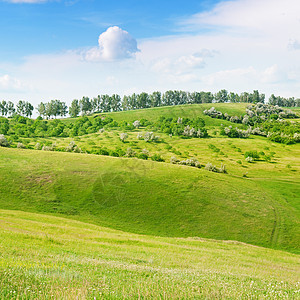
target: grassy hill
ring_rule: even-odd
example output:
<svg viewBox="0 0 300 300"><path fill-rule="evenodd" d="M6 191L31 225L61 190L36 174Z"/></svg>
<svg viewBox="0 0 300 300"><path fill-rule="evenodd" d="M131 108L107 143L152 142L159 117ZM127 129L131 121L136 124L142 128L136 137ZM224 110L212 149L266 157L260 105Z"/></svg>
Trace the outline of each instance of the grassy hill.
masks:
<svg viewBox="0 0 300 300"><path fill-rule="evenodd" d="M218 174L195 168L135 159L118 158L83 154L50 152L0 148L1 165L0 182L0 202L1 208L62 215L103 226L119 229L130 232L163 236L186 237L200 237L235 240L267 247L297 251L299 239L299 185L293 171L288 170L276 178L274 173L269 177L245 178L241 176L227 174ZM259 169L252 173L259 174Z"/></svg>
<svg viewBox="0 0 300 300"><path fill-rule="evenodd" d="M0 299L166 299L295 299L299 297L299 260L297 255L279 251L232 242L190 238L165 238L132 234L66 219L17 211L0 210L0 251L1 255L0 276Z"/></svg>
<svg viewBox="0 0 300 300"><path fill-rule="evenodd" d="M225 120L211 118L203 114L203 110L211 108L212 104L203 104L148 109L104 114L121 123L144 119L155 122L162 116L169 118L202 118L209 133L209 138L184 138L180 136L173 136L158 130L153 133L160 136L158 143L138 139L137 135L153 129L145 127L127 130L128 138L124 143L119 138L124 131L120 126L80 136L70 137L15 137L12 148L0 147L0 299L88 299L153 298L254 299L258 298L279 299L299 298L299 290L300 198L300 144L287 145L273 142L265 137L251 135L249 139L230 138L220 134L221 124L245 127ZM169 163L173 156L180 160L195 158L203 165L209 163L218 166L225 163L228 174L210 172L206 169ZM220 111L233 115L243 115L247 104L213 104ZM126 152L129 147L138 154L145 149L150 153L148 160L111 156L117 150ZM57 152L14 148L19 141L31 149L38 143L49 145L55 144ZM61 152L73 141L82 149L84 153L73 153ZM248 151L260 152L260 158L250 163L245 160ZM110 156L87 154L105 148ZM155 162L150 158L158 154L166 162ZM78 119L63 119L64 124L73 123Z"/></svg>

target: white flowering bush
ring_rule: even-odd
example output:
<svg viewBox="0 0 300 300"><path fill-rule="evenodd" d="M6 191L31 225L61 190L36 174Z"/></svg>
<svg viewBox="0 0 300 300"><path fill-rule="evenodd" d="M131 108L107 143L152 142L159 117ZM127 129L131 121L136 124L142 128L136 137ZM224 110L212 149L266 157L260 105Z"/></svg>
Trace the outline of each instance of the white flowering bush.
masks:
<svg viewBox="0 0 300 300"><path fill-rule="evenodd" d="M247 156L245 160L247 161L245 162L252 163L254 161L253 157L249 156L248 157Z"/></svg>
<svg viewBox="0 0 300 300"><path fill-rule="evenodd" d="M45 151L54 151L56 146L57 145L53 144L49 146L45 145L42 147L42 150Z"/></svg>
<svg viewBox="0 0 300 300"><path fill-rule="evenodd" d="M157 136L152 132L146 132L144 135L144 141L149 142L154 142L159 140L159 136Z"/></svg>
<svg viewBox="0 0 300 300"><path fill-rule="evenodd" d="M19 142L17 145L17 148L20 149L25 149L26 148L23 143Z"/></svg>
<svg viewBox="0 0 300 300"><path fill-rule="evenodd" d="M133 126L136 128L139 128L141 125L139 120L137 120L133 122Z"/></svg>
<svg viewBox="0 0 300 300"><path fill-rule="evenodd" d="M204 128L199 129L197 130L194 128L187 125L184 129L183 133L182 134L187 137L194 137L203 138L208 136L207 130Z"/></svg>
<svg viewBox="0 0 300 300"><path fill-rule="evenodd" d="M248 138L251 132L251 130L250 129L246 130L242 130L237 128L234 128L231 126L227 127L224 127L221 132L222 135L226 135L230 137L231 138Z"/></svg>
<svg viewBox="0 0 300 300"><path fill-rule="evenodd" d="M300 133L295 133L293 137L297 143L298 142L300 141Z"/></svg>
<svg viewBox="0 0 300 300"><path fill-rule="evenodd" d="M3 147L8 147L9 146L9 142L8 141L3 134L0 134L0 146Z"/></svg>
<svg viewBox="0 0 300 300"><path fill-rule="evenodd" d="M36 144L34 148L37 150L41 150L42 147L40 143L39 142L37 143Z"/></svg>
<svg viewBox="0 0 300 300"><path fill-rule="evenodd" d="M212 172L221 173L227 174L226 166L223 164L222 163L220 168L219 168L214 165L211 163L207 163L205 167L205 169Z"/></svg>
<svg viewBox="0 0 300 300"><path fill-rule="evenodd" d="M70 152L80 153L82 152L80 148L76 145L74 141L71 141L67 147L66 146L65 151Z"/></svg>
<svg viewBox="0 0 300 300"><path fill-rule="evenodd" d="M128 134L126 133L121 133L120 136L120 140L123 142L127 141L125 140L128 139Z"/></svg>
<svg viewBox="0 0 300 300"><path fill-rule="evenodd" d="M170 163L174 164L178 164L183 165L190 166L194 167L201 168L201 164L199 162L196 158L192 158L184 160L181 161L174 156L172 158L171 156Z"/></svg>
<svg viewBox="0 0 300 300"><path fill-rule="evenodd" d="M125 156L128 157L135 157L136 156L136 152L130 147L128 148L127 149Z"/></svg>
<svg viewBox="0 0 300 300"><path fill-rule="evenodd" d="M244 115L242 122L243 124L248 125L249 123L249 116L248 115Z"/></svg>
<svg viewBox="0 0 300 300"><path fill-rule="evenodd" d="M137 135L137 139L140 140L142 140L144 137L142 133L138 133Z"/></svg>
<svg viewBox="0 0 300 300"><path fill-rule="evenodd" d="M250 126L251 135L252 134L254 135L267 136L267 133L263 131L262 131L260 127L256 127L252 129Z"/></svg>
<svg viewBox="0 0 300 300"><path fill-rule="evenodd" d="M180 162L179 158L178 160L175 156L172 156L170 160L170 163L173 164L178 164Z"/></svg>

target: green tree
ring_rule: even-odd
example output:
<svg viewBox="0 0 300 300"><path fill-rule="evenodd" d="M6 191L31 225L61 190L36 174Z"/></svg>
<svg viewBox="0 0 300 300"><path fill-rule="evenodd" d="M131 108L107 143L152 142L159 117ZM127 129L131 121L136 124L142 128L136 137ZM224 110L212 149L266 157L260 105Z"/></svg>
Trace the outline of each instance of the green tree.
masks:
<svg viewBox="0 0 300 300"><path fill-rule="evenodd" d="M34 108L32 104L28 102L26 102L25 105L25 116L30 117L31 117L33 112Z"/></svg>
<svg viewBox="0 0 300 300"><path fill-rule="evenodd" d="M46 115L46 107L44 103L42 102L37 106L37 110L40 116L44 118Z"/></svg>
<svg viewBox="0 0 300 300"><path fill-rule="evenodd" d="M224 89L220 90L216 95L215 93L215 101L219 103L223 103L228 102L229 98L228 100L228 91Z"/></svg>
<svg viewBox="0 0 300 300"><path fill-rule="evenodd" d="M121 97L117 94L113 94L111 98L111 105L112 111L121 111Z"/></svg>
<svg viewBox="0 0 300 300"><path fill-rule="evenodd" d="M15 110L14 103L10 101L8 101L7 105L8 115L11 116L15 113Z"/></svg>
<svg viewBox="0 0 300 300"><path fill-rule="evenodd" d="M162 104L162 97L161 92L156 91L154 92L149 96L150 98L151 107L160 107Z"/></svg>
<svg viewBox="0 0 300 300"><path fill-rule="evenodd" d="M85 114L90 114L92 111L92 104L89 98L90 97L83 97L79 102L82 114L87 115Z"/></svg>
<svg viewBox="0 0 300 300"><path fill-rule="evenodd" d="M75 99L72 102L70 107L69 108L69 115L74 118L75 117L77 117L79 115L80 111L80 109L79 100Z"/></svg>
<svg viewBox="0 0 300 300"><path fill-rule="evenodd" d="M0 112L2 116L6 116L8 112L7 102L4 100L1 102L0 103Z"/></svg>
<svg viewBox="0 0 300 300"><path fill-rule="evenodd" d="M22 115L20 116L25 116L26 112L25 111L26 102L21 100L19 100L17 104L17 114Z"/></svg>

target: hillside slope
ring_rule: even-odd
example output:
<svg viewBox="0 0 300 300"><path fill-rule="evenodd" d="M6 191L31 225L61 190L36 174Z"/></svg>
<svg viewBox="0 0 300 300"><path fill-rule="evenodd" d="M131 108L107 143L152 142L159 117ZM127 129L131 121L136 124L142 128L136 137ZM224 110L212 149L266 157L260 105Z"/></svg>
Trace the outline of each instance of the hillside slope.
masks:
<svg viewBox="0 0 300 300"><path fill-rule="evenodd" d="M299 295L299 276L298 256L294 254L237 243L202 239L163 238L130 234L80 222L51 216L13 211L0 210L0 299L7 299L152 299L278 299L296 299Z"/></svg>
<svg viewBox="0 0 300 300"><path fill-rule="evenodd" d="M291 182L290 177L274 178L245 178L233 175L217 174L201 169L134 159L118 158L81 154L49 152L0 148L0 208L60 215L87 222L135 233L175 237L201 237L228 240L234 240L267 247L297 251L299 243L299 181Z"/></svg>

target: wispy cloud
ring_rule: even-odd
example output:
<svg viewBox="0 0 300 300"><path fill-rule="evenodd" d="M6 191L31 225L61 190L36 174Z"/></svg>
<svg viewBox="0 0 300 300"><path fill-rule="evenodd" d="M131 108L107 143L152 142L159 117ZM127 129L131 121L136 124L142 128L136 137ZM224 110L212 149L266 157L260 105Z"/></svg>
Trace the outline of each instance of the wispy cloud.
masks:
<svg viewBox="0 0 300 300"><path fill-rule="evenodd" d="M19 92L24 90L25 86L21 81L7 74L0 76L0 91Z"/></svg>
<svg viewBox="0 0 300 300"><path fill-rule="evenodd" d="M288 34L292 35L299 32L300 18L299 20L300 2L297 0L263 0L236 0L234 1L227 1L221 2L215 6L212 10L195 14L190 17L181 20L180 25L187 29L196 31L205 27L221 31L227 31L243 32L247 31L250 35L250 31L258 33L279 34L287 34L286 29L289 29Z"/></svg>

